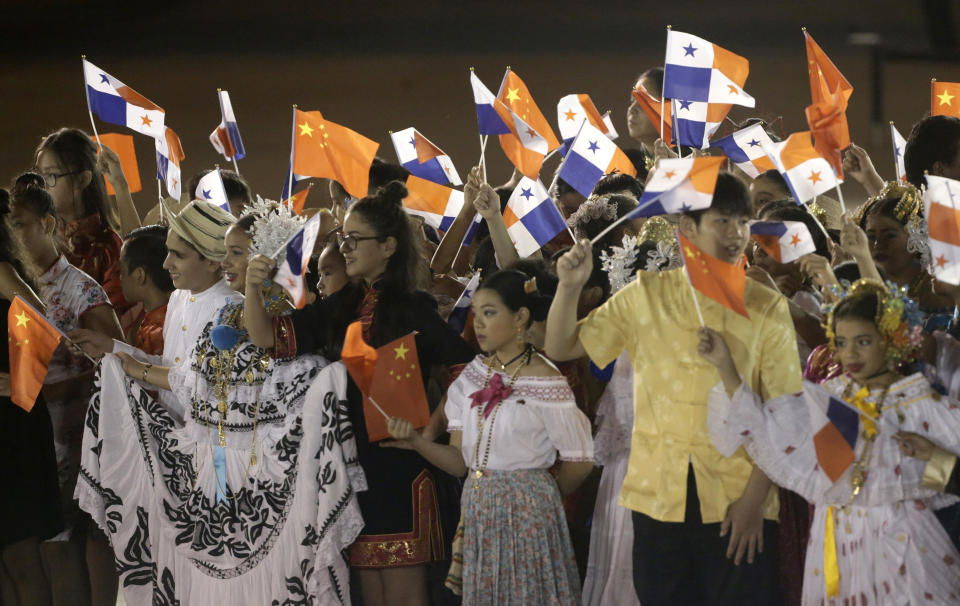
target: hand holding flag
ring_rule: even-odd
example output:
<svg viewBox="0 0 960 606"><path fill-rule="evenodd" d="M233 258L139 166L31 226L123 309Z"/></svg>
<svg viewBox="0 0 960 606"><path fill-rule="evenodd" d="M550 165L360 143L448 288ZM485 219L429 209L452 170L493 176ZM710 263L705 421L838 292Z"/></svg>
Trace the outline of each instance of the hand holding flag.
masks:
<svg viewBox="0 0 960 606"><path fill-rule="evenodd" d="M307 290L305 279L309 262L318 236L322 214L318 212L309 218L300 228L272 257L278 259L276 276L272 280L281 285L290 295L292 301L297 309L305 307Z"/></svg>

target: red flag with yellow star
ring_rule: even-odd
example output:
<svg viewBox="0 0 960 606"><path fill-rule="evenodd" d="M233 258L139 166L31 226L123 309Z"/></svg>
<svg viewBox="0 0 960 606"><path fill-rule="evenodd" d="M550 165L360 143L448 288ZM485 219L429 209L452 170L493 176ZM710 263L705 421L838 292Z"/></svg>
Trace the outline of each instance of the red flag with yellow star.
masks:
<svg viewBox="0 0 960 606"><path fill-rule="evenodd" d="M548 142L548 152L558 147L560 143L547 120L533 99L525 83L516 73L508 68L500 87L497 98Z"/></svg>
<svg viewBox="0 0 960 606"><path fill-rule="evenodd" d="M295 194L283 202L289 204L294 212L299 215L302 215L306 199L313 185L312 181L307 188Z"/></svg>
<svg viewBox="0 0 960 606"><path fill-rule="evenodd" d="M931 80L931 115L947 115L956 117L960 117L960 83L946 82Z"/></svg>
<svg viewBox="0 0 960 606"><path fill-rule="evenodd" d="M45 380L52 354L62 340L62 334L46 320L46 318L17 295L10 306L8 312L8 348L9 352L11 400L20 407L29 412L33 407Z"/></svg>
<svg viewBox="0 0 960 606"><path fill-rule="evenodd" d="M384 414L405 419L411 422L415 428L422 428L429 422L430 414L421 373L414 332L375 349L363 340L361 323L357 321L348 326L341 354L341 358L353 379L363 394L363 407L366 427L369 441L378 441L389 437Z"/></svg>
<svg viewBox="0 0 960 606"><path fill-rule="evenodd" d="M691 285L705 296L710 298L727 308L745 317L749 317L744 301L745 286L746 282L745 269L742 263L732 264L712 256L698 248L682 234L678 232L680 247Z"/></svg>
<svg viewBox="0 0 960 606"><path fill-rule="evenodd" d="M806 116L818 153L830 163L839 180L843 180L842 161L842 151L850 145L849 129L846 116L846 110L854 88L809 34L804 29L812 103L806 110Z"/></svg>
<svg viewBox="0 0 960 606"><path fill-rule="evenodd" d="M293 172L298 175L334 179L351 195L359 198L367 194L370 167L378 148L379 144L343 126L326 120L319 111L308 111L295 110L295 124L293 138Z"/></svg>

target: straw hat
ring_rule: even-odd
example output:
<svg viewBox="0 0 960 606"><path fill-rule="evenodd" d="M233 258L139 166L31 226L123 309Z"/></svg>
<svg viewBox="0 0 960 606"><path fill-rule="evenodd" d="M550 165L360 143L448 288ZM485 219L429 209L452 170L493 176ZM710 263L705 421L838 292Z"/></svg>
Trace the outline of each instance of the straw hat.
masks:
<svg viewBox="0 0 960 606"><path fill-rule="evenodd" d="M188 204L178 213L173 212L165 205L165 213L171 228L183 239L194 247L203 257L215 261L222 261L226 255L224 239L227 230L236 220L232 214L220 207L205 200L195 199Z"/></svg>

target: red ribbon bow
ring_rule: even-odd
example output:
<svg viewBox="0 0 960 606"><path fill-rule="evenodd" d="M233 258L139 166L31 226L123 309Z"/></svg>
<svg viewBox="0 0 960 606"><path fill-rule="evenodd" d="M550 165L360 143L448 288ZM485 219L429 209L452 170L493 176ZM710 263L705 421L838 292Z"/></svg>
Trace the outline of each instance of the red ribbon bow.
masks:
<svg viewBox="0 0 960 606"><path fill-rule="evenodd" d="M505 386L500 374L493 374L489 382L488 386L481 390L471 394L471 409L484 404L483 413L483 417L487 418L498 403L504 400L511 395L513 391L512 387Z"/></svg>

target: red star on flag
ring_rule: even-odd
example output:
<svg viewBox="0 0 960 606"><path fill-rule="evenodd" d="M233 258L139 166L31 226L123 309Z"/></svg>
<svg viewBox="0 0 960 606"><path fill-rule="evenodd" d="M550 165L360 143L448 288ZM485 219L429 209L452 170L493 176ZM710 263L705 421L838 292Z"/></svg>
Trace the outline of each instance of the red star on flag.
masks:
<svg viewBox="0 0 960 606"><path fill-rule="evenodd" d="M565 111L566 120L571 121L573 121L576 115L576 112L571 109L566 112Z"/></svg>
<svg viewBox="0 0 960 606"><path fill-rule="evenodd" d="M938 268L942 268L946 265L947 261L947 260L944 255L942 255L942 254L935 259Z"/></svg>
<svg viewBox="0 0 960 606"><path fill-rule="evenodd" d="M665 179L670 179L674 177L675 175L675 171L669 170L671 171L667 171L663 174Z"/></svg>
<svg viewBox="0 0 960 606"><path fill-rule="evenodd" d="M152 120L146 115L145 115L141 118L142 120L142 124L147 126L151 126L152 124Z"/></svg>
<svg viewBox="0 0 960 606"><path fill-rule="evenodd" d="M808 180L810 180L812 184L815 184L823 179L820 176L820 171L811 171L811 173L808 177Z"/></svg>
<svg viewBox="0 0 960 606"><path fill-rule="evenodd" d="M792 237L791 243L794 247L798 246L801 242L801 238L800 238L799 234L794 234Z"/></svg>

